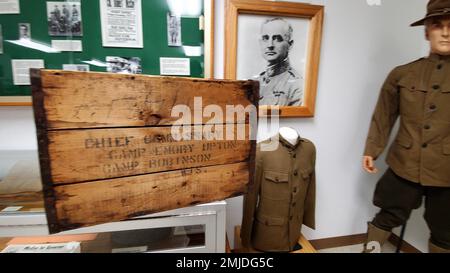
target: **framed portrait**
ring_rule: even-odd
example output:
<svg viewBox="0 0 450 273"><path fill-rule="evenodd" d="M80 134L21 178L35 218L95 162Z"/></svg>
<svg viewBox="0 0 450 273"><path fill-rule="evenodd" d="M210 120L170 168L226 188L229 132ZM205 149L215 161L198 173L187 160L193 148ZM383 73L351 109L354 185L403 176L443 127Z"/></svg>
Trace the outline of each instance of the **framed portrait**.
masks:
<svg viewBox="0 0 450 273"><path fill-rule="evenodd" d="M313 117L317 90L318 74L324 10L323 6L300 3L267 1L261 0L227 0L226 4L225 57L225 78L242 80L249 79L260 81L260 97L259 101L260 115L268 115L274 107L278 109L280 117Z"/></svg>
<svg viewBox="0 0 450 273"><path fill-rule="evenodd" d="M19 39L31 39L31 25L28 23L19 23Z"/></svg>

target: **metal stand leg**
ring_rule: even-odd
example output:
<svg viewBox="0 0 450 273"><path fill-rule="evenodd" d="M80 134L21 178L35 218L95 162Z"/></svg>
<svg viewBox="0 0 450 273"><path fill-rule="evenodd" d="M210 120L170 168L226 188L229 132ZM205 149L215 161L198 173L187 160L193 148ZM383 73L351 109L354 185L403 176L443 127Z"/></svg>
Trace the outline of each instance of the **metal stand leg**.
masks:
<svg viewBox="0 0 450 273"><path fill-rule="evenodd" d="M400 236L399 241L397 245L396 253L400 253L401 247L402 247L403 239L405 234L406 226L406 222L402 227Z"/></svg>

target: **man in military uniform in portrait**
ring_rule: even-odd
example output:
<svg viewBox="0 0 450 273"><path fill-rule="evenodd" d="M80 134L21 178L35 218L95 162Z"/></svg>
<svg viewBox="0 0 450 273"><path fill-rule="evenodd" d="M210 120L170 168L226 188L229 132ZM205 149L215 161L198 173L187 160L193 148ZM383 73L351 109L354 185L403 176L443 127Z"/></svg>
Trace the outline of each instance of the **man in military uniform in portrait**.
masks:
<svg viewBox="0 0 450 273"><path fill-rule="evenodd" d="M56 6L55 4L54 8L53 13L57 21L59 21L61 16L61 12L57 4Z"/></svg>
<svg viewBox="0 0 450 273"><path fill-rule="evenodd" d="M370 173L377 173L374 162L386 147L392 127L400 116L400 126L397 136L388 153L387 162L390 167L377 184L372 202L381 209L368 226L368 237L364 247L364 252L372 252L377 242L381 245L388 239L393 228L404 225L410 216L411 210L419 208L425 195L425 212L424 217L430 230L429 253L450 253L450 56L450 0L431 0L428 4L426 17L410 26L425 25L426 38L431 46L429 56L395 68L388 76L383 86L372 118L363 159L363 168Z"/></svg>
<svg viewBox="0 0 450 273"><path fill-rule="evenodd" d="M293 28L288 22L281 18L274 18L266 21L262 24L261 31L260 45L263 57L268 63L267 68L256 78L260 83L260 105L293 106L301 106L303 101L303 79L295 69L290 66L289 59L289 51L294 42L292 39Z"/></svg>

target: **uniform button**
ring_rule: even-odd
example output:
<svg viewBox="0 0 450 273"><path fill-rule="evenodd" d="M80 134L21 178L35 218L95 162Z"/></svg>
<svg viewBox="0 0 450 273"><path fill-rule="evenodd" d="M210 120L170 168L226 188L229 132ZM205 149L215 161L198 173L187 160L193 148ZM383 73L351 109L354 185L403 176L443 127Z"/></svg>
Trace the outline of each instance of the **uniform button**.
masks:
<svg viewBox="0 0 450 273"><path fill-rule="evenodd" d="M422 148L427 148L428 146L427 142L426 144L425 142L422 146Z"/></svg>
<svg viewBox="0 0 450 273"><path fill-rule="evenodd" d="M294 176L297 176L298 174L298 172L296 171L294 171Z"/></svg>
<svg viewBox="0 0 450 273"><path fill-rule="evenodd" d="M428 130L432 127L429 125L425 125L424 128L426 130Z"/></svg>
<svg viewBox="0 0 450 273"><path fill-rule="evenodd" d="M433 89L437 90L441 87L439 85L433 85Z"/></svg>
<svg viewBox="0 0 450 273"><path fill-rule="evenodd" d="M276 182L279 182L279 178L277 176L275 179Z"/></svg>
<svg viewBox="0 0 450 273"><path fill-rule="evenodd" d="M293 154L293 158L296 158L296 154Z"/></svg>
<svg viewBox="0 0 450 273"><path fill-rule="evenodd" d="M435 104L431 104L429 108L432 110L435 110L437 108Z"/></svg>
<svg viewBox="0 0 450 273"><path fill-rule="evenodd" d="M294 187L293 190L294 193L298 192L297 191L297 187Z"/></svg>
<svg viewBox="0 0 450 273"><path fill-rule="evenodd" d="M438 64L437 67L438 70L442 69L442 64Z"/></svg>
<svg viewBox="0 0 450 273"><path fill-rule="evenodd" d="M296 202L295 201L292 205L294 208L296 206Z"/></svg>

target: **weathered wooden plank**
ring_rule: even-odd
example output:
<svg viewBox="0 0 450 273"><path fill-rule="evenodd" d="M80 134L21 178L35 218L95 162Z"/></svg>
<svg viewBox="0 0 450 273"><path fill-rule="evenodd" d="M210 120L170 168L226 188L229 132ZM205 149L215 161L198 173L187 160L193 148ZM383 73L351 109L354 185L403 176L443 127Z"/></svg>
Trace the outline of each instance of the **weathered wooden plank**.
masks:
<svg viewBox="0 0 450 273"><path fill-rule="evenodd" d="M190 108L189 119L182 121L186 124L203 124L210 120L210 116L202 114L206 106L215 105L222 110L226 117L227 105L232 107L240 105L244 108L255 103L255 94L258 84L253 81L240 81L212 80L166 77L159 77L144 75L126 75L106 73L89 73L53 70L34 70L31 75L41 82L39 89L34 93L42 93L41 97L47 120L46 129L91 128L103 127L148 126L170 125L179 120L180 116L171 116L172 108L177 105L185 105ZM242 114L235 117L227 117L224 122L233 123L237 122L242 123L248 119L242 110L237 111ZM201 104L194 107L201 97ZM196 116L195 111L201 114Z"/></svg>
<svg viewBox="0 0 450 273"><path fill-rule="evenodd" d="M44 128L47 128L47 117L45 112L43 102L44 104L41 82L39 70L31 70L31 84L32 90L33 108L36 127L38 144L38 148L40 171L43 186L44 202L47 222L50 230L58 221L56 214L55 207L56 204L54 196L54 189L51 183L52 179L49 154L48 150L49 146L48 133Z"/></svg>
<svg viewBox="0 0 450 273"><path fill-rule="evenodd" d="M248 162L167 172L131 177L119 178L95 182L55 186L56 204L56 212L58 219L58 224L51 227L52 233L75 228L107 222L121 220L138 216L212 201L221 200L243 194L246 190L246 185L249 179Z"/></svg>
<svg viewBox="0 0 450 273"><path fill-rule="evenodd" d="M225 126L215 126L213 130L204 130L205 126L192 126L190 132L186 132L184 136L191 137L186 140L176 141L184 134L181 130L171 134L172 127L127 128L107 129L89 129L52 131L48 132L49 143L49 154L51 162L52 184L59 184L135 175L197 167L235 163L249 160L251 147L249 137L249 126L245 124L229 124ZM227 127L230 132L228 136L232 140L227 140ZM241 141L238 137L238 129L241 130L239 134ZM212 140L201 140L205 137Z"/></svg>

